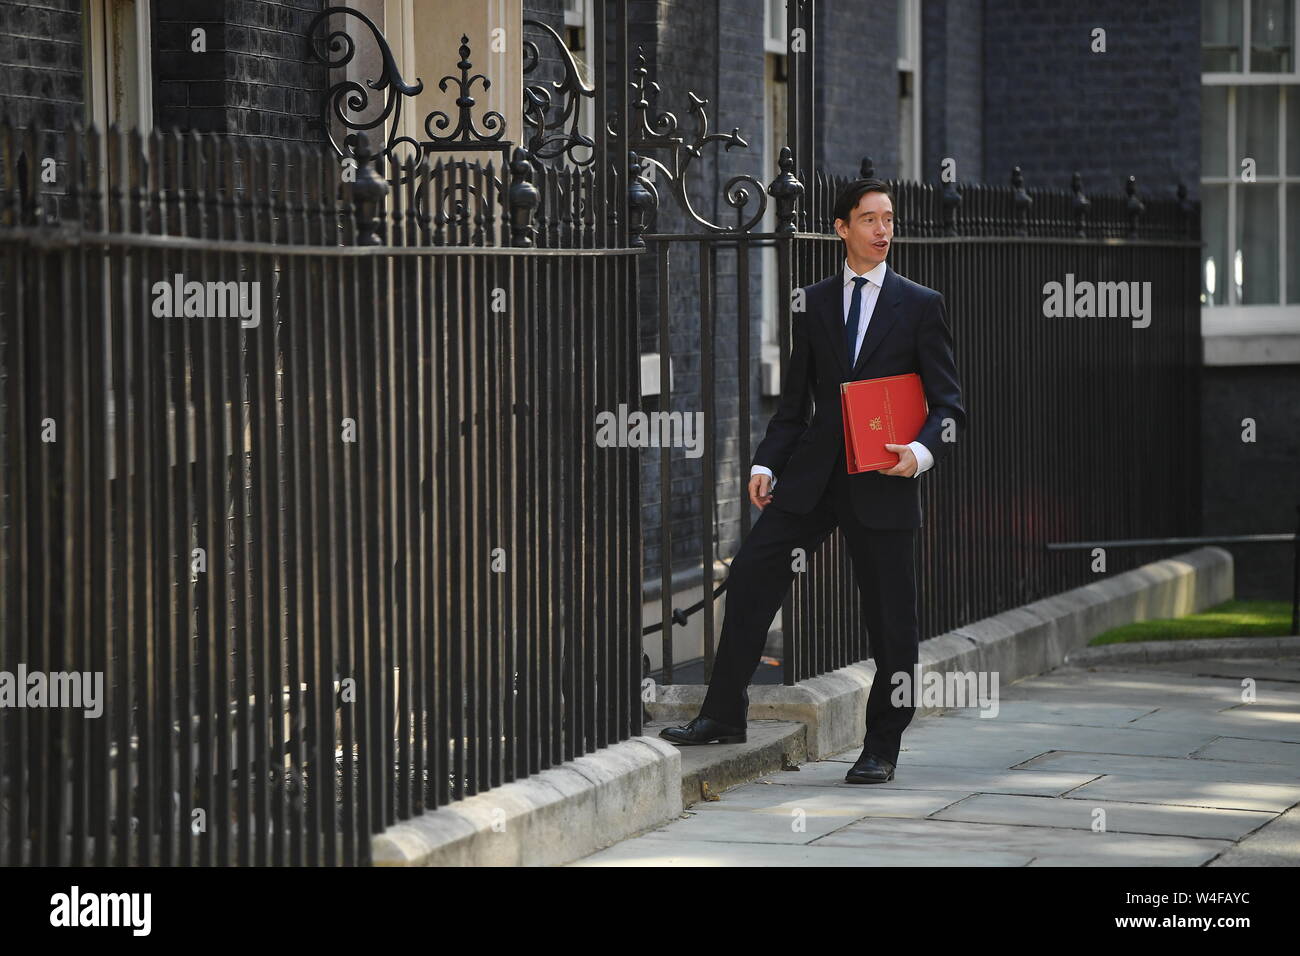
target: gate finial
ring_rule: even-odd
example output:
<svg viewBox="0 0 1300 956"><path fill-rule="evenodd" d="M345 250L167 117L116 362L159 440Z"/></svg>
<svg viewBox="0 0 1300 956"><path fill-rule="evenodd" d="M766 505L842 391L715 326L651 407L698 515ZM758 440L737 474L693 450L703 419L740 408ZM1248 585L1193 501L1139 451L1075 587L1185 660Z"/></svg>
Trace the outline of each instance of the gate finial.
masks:
<svg viewBox="0 0 1300 956"><path fill-rule="evenodd" d="M1128 238L1137 238L1139 219L1145 207L1137 194L1136 177L1131 175L1127 179L1125 189L1128 198L1126 206L1129 224Z"/></svg>
<svg viewBox="0 0 1300 956"><path fill-rule="evenodd" d="M1020 166L1014 166L1009 180L1013 189L1013 204L1015 224L1015 235L1028 236L1027 222L1028 210L1033 201L1026 191L1024 184L1024 179Z"/></svg>
<svg viewBox="0 0 1300 956"><path fill-rule="evenodd" d="M1078 238L1084 238L1086 234L1086 220L1087 212L1091 204L1083 191L1081 174L1077 171L1072 175L1071 189L1073 193L1072 210L1075 226L1075 233Z"/></svg>
<svg viewBox="0 0 1300 956"><path fill-rule="evenodd" d="M794 175L795 164L792 149L788 146L783 146L780 152L778 164L781 171L769 186L767 192L776 202L776 214L778 221L776 232L781 234L797 232L795 224L797 200L804 194L804 187Z"/></svg>
<svg viewBox="0 0 1300 956"><path fill-rule="evenodd" d="M360 132L349 139L357 160L356 178L352 186L357 244L361 246L383 245L382 226L378 210L389 190L389 186L374 168L375 155L372 151L368 133Z"/></svg>
<svg viewBox="0 0 1300 956"><path fill-rule="evenodd" d="M510 209L511 245L526 248L534 245L532 216L540 201L539 191L532 181L534 173L533 165L526 149L515 147L510 163L511 177L508 199Z"/></svg>

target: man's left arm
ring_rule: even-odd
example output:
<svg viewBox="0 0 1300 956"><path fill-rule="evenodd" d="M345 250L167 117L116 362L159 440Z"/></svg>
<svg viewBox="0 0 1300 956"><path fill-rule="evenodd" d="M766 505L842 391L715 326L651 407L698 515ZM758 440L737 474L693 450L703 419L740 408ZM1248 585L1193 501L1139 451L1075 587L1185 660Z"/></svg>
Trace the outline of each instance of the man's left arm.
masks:
<svg viewBox="0 0 1300 956"><path fill-rule="evenodd" d="M917 439L909 445L917 459L918 467L913 477L918 477L944 457L957 436L966 426L966 412L963 404L943 295L937 294L927 303L917 334L916 347L919 370L930 412ZM951 441L943 441L947 420L952 420Z"/></svg>

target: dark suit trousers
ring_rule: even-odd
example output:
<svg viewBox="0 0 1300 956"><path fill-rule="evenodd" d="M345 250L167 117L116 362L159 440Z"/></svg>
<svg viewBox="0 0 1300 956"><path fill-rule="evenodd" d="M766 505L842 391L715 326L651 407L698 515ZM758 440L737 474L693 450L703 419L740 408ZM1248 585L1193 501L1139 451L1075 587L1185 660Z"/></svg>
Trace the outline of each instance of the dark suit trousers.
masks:
<svg viewBox="0 0 1300 956"><path fill-rule="evenodd" d="M708 691L700 714L733 726L745 726L749 702L747 688L758 665L770 626L793 580L794 548L803 548L808 556L838 526L850 552L876 670L867 705L864 749L896 764L902 735L915 713L914 706L894 706L890 699L893 686L889 676L902 671L911 680L918 657L919 634L914 554L915 530L875 530L864 527L854 515L848 493L848 476L842 450L827 488L811 512L801 515L782 510L778 504L779 483L773 501L761 512L731 564L726 592L724 619Z"/></svg>

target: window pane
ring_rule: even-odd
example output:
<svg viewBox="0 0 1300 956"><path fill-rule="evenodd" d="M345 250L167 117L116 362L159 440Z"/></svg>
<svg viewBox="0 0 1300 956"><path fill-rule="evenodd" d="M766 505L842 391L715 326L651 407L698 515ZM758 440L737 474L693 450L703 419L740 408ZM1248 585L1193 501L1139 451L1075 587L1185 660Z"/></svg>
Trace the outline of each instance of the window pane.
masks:
<svg viewBox="0 0 1300 956"><path fill-rule="evenodd" d="M910 81L905 93L899 97L898 110L899 136L899 178L917 178L917 171L914 167L916 160L913 154L915 111L914 99L910 94ZM914 74L900 72L900 90L904 79L911 80Z"/></svg>
<svg viewBox="0 0 1300 956"><path fill-rule="evenodd" d="M768 7L768 32L769 39L779 42L785 42L785 19L786 13L784 0L769 0Z"/></svg>
<svg viewBox="0 0 1300 956"><path fill-rule="evenodd" d="M1300 303L1300 185L1288 185L1287 190L1288 201L1287 216L1287 229L1285 259L1287 266L1287 298L1288 304Z"/></svg>
<svg viewBox="0 0 1300 956"><path fill-rule="evenodd" d="M1227 160L1228 139L1227 108L1228 87L1219 86L1203 86L1202 91L1202 111L1201 164L1203 176L1229 176Z"/></svg>
<svg viewBox="0 0 1300 956"><path fill-rule="evenodd" d="M1201 280L1202 304L1225 305L1229 270L1225 267L1227 243L1227 186L1202 186L1202 232L1203 242Z"/></svg>
<svg viewBox="0 0 1300 956"><path fill-rule="evenodd" d="M1241 0L1202 0L1202 72L1239 72L1242 68L1242 58L1241 54L1243 11Z"/></svg>
<svg viewBox="0 0 1300 956"><path fill-rule="evenodd" d="M1238 302L1242 304L1279 304L1278 217L1278 186L1256 185L1237 186L1237 234L1234 252L1233 281L1237 284Z"/></svg>
<svg viewBox="0 0 1300 956"><path fill-rule="evenodd" d="M1284 89L1284 95L1287 99L1286 118L1286 132L1287 174L1293 176L1300 175L1300 87L1294 86L1289 86Z"/></svg>
<svg viewBox="0 0 1300 956"><path fill-rule="evenodd" d="M1240 176L1242 159L1253 158L1256 162L1256 172L1260 175L1276 175L1279 169L1277 160L1279 143L1278 126L1278 86L1244 86L1235 88L1236 102L1237 154L1234 158L1233 175Z"/></svg>
<svg viewBox="0 0 1300 956"><path fill-rule="evenodd" d="M1293 59L1292 0L1252 0L1251 17L1251 72L1291 72Z"/></svg>

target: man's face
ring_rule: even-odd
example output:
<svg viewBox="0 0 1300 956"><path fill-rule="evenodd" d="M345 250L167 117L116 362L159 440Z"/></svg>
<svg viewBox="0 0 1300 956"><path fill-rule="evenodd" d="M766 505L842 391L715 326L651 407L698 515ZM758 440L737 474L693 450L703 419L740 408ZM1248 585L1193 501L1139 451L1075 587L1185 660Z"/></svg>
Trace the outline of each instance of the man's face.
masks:
<svg viewBox="0 0 1300 956"><path fill-rule="evenodd" d="M850 260L868 264L868 268L873 268L885 260L893 237L894 215L891 199L884 193L873 190L860 197L848 220L836 219L834 224L838 235L844 240Z"/></svg>

